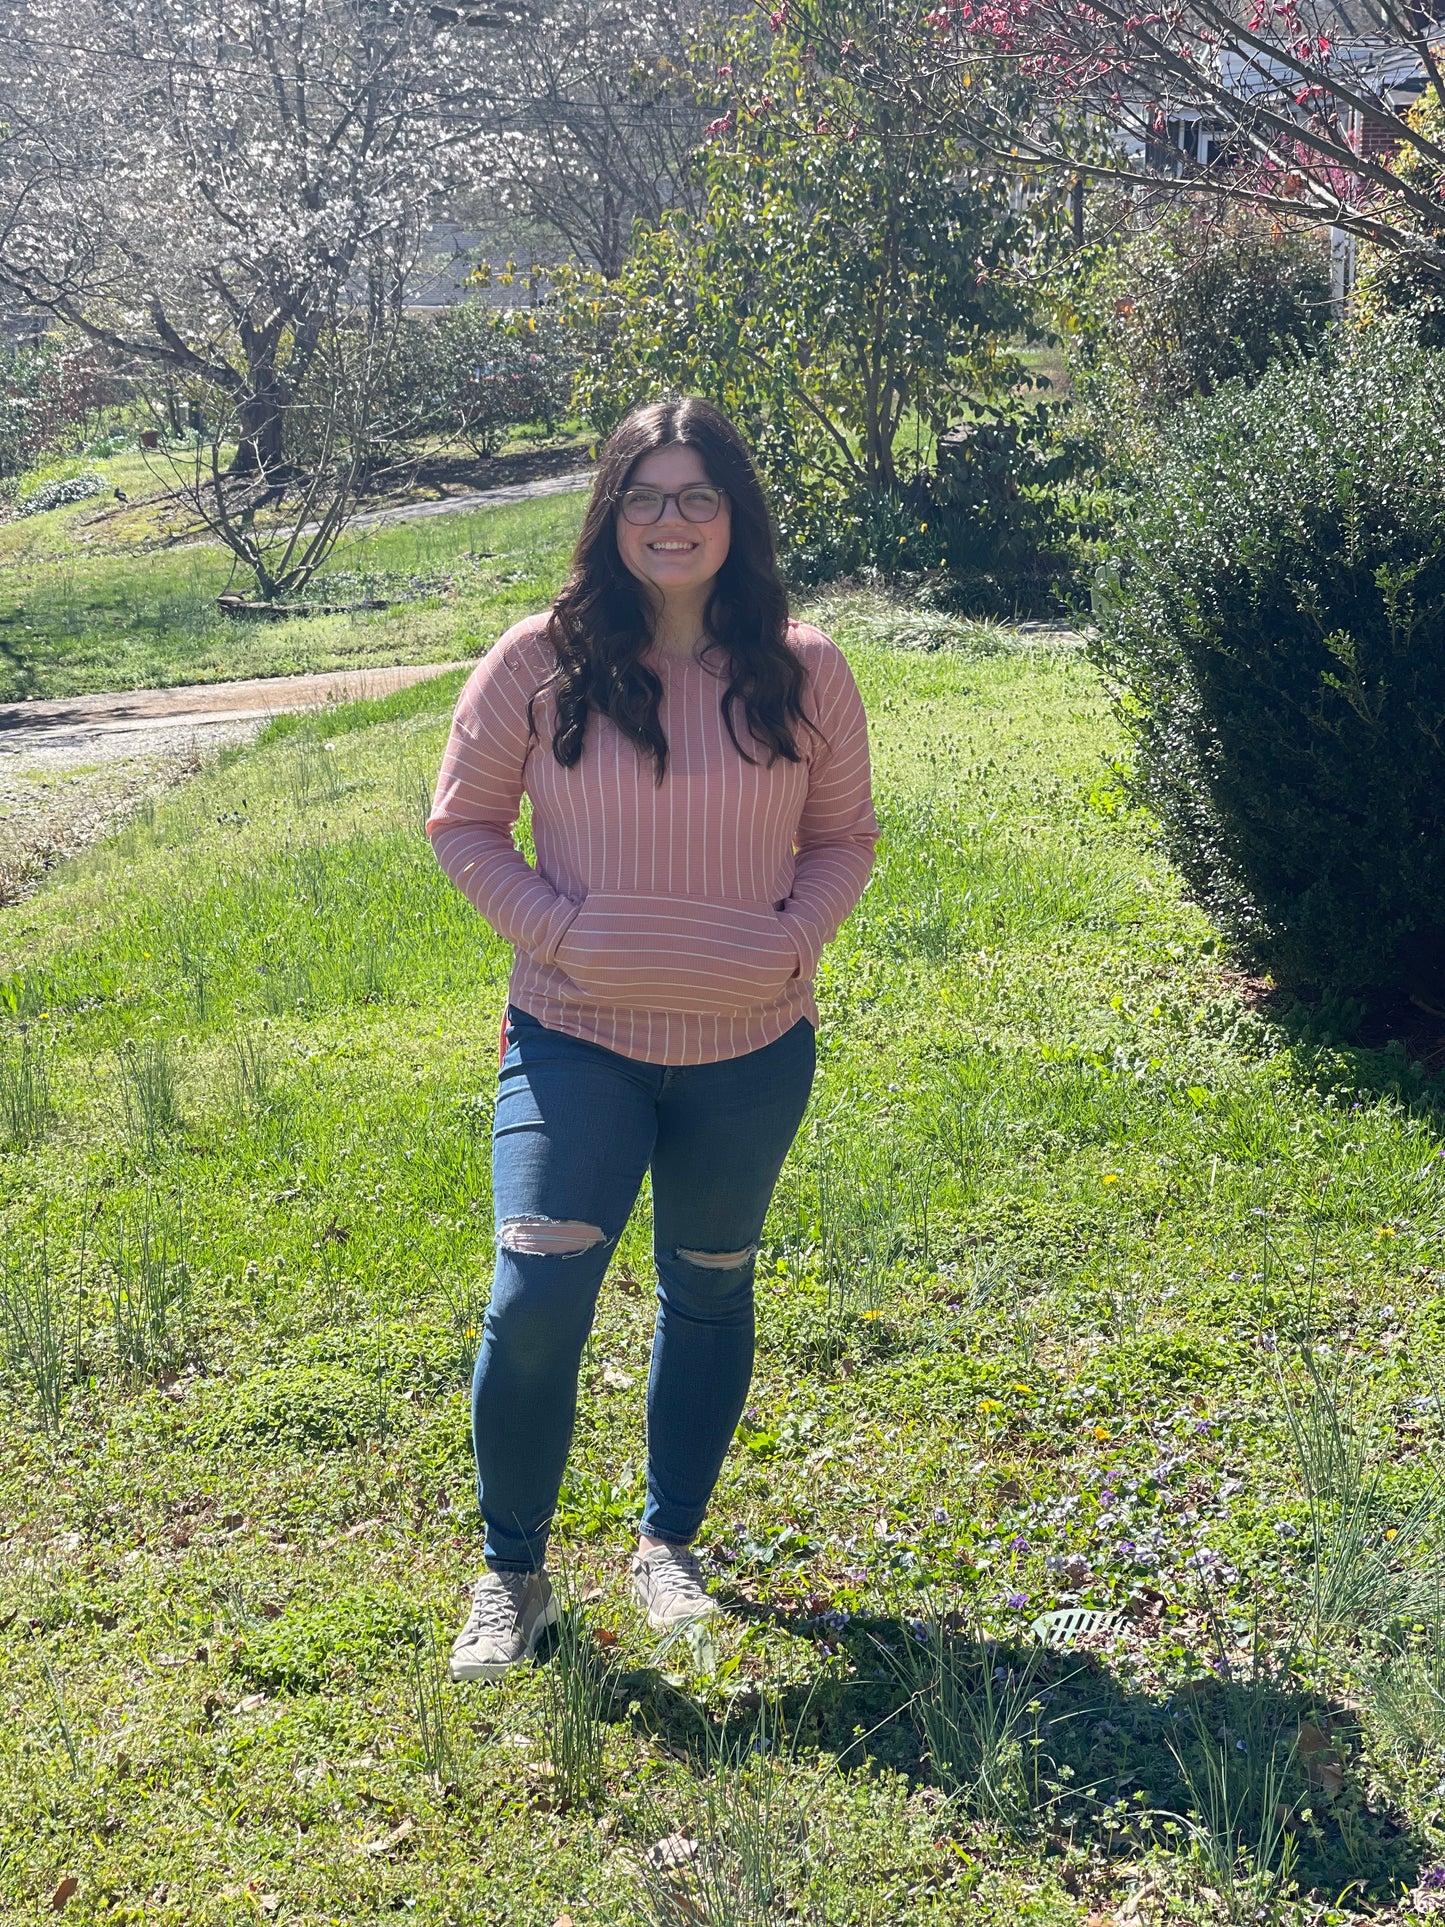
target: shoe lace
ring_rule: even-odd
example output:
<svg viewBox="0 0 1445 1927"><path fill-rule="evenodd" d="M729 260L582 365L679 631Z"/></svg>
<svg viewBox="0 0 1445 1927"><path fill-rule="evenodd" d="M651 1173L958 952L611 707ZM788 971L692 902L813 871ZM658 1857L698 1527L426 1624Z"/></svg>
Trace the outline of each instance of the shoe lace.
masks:
<svg viewBox="0 0 1445 1927"><path fill-rule="evenodd" d="M503 1641L511 1635L524 1609L530 1575L489 1572L480 1577L473 1588L472 1603L465 1631L467 1637L485 1636Z"/></svg>
<svg viewBox="0 0 1445 1927"><path fill-rule="evenodd" d="M669 1547L666 1557L657 1560L649 1566L649 1577L656 1592L664 1598L695 1591L705 1591L704 1577L696 1554L688 1547Z"/></svg>

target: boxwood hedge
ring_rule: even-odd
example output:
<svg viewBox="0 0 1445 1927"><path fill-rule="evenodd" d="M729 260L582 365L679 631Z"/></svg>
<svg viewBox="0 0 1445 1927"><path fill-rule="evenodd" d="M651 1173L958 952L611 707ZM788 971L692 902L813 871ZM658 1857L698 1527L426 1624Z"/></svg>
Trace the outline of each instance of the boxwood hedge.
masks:
<svg viewBox="0 0 1445 1927"><path fill-rule="evenodd" d="M1275 367L1249 392L1236 385L1183 411L1163 450L1154 486L1137 502L1100 587L1101 625L1095 648L1136 748L1136 782L1187 882L1257 964L1302 993L1402 992L1434 1008L1445 1007L1445 359L1399 334L1375 333L1312 365Z"/></svg>

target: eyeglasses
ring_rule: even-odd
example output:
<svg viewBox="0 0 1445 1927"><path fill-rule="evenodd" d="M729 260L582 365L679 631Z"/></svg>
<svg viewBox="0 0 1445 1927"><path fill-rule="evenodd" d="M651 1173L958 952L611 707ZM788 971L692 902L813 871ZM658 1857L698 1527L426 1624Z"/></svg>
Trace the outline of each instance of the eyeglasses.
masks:
<svg viewBox="0 0 1445 1927"><path fill-rule="evenodd" d="M724 492L712 486L691 485L673 493L647 487L634 487L623 490L619 502L620 512L626 522L639 527L654 524L663 518L668 502L674 502L682 519L693 524L704 524L716 519Z"/></svg>

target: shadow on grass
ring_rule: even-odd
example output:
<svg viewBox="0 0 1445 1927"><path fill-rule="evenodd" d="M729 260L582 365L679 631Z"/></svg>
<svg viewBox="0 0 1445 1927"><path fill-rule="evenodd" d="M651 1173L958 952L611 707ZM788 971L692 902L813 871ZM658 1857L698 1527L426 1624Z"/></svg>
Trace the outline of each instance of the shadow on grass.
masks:
<svg viewBox="0 0 1445 1927"><path fill-rule="evenodd" d="M827 1645L834 1662L821 1678L772 1693L745 1691L711 1715L654 1667L626 1674L613 1712L703 1773L716 1758L725 1726L736 1749L777 1731L779 1748L792 1758L826 1754L844 1771L895 1770L917 1786L937 1789L943 1825L949 1811L1061 1850L1082 1847L1111 1858L1136 1856L1151 1845L1198 1850L1229 1869L1242 1849L1258 1867L1287 1870L1306 1895L1331 1901L1352 1893L1361 1904L1395 1897L1419 1879L1427 1846L1367 1802L1353 1766L1362 1738L1354 1715L1281 1677L1207 1678L1165 1698L1131 1686L1093 1652L1055 1652L1030 1642L991 1642L944 1626L920 1662L920 1622L900 1617L856 1618L835 1632L814 1617L734 1602L736 1614Z"/></svg>
<svg viewBox="0 0 1445 1927"><path fill-rule="evenodd" d="M0 627L0 702L21 700L38 693L42 684L33 664L28 658L22 646L4 634Z"/></svg>
<svg viewBox="0 0 1445 1927"><path fill-rule="evenodd" d="M1445 1127L1445 1018L1421 1007L1405 995L1377 995L1367 1003L1333 999L1309 1004L1288 993L1256 984L1246 1001L1280 1032L1292 1060L1297 1083L1353 1102L1396 1101L1435 1128Z"/></svg>

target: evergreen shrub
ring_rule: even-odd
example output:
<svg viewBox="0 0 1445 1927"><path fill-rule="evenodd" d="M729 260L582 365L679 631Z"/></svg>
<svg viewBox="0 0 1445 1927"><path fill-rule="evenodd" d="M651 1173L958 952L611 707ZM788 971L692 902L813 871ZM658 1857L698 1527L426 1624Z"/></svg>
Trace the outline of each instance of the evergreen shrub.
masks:
<svg viewBox="0 0 1445 1927"><path fill-rule="evenodd" d="M1237 380L1252 385L1276 359L1294 363L1314 355L1327 341L1331 318L1328 253L1317 237L1282 228L1247 207L1189 208L1129 218L1124 239L1104 255L1081 287L1070 335L1074 394L1117 468L1148 480L1158 436L1182 404Z"/></svg>
<svg viewBox="0 0 1445 1927"><path fill-rule="evenodd" d="M1383 329L1340 356L1269 370L1251 391L1237 385L1187 407L1163 448L1153 490L1140 492L1100 587L1101 630L1094 648L1136 747L1136 782L1187 882L1255 962L1301 993L1402 992L1445 1008L1445 359Z"/></svg>

